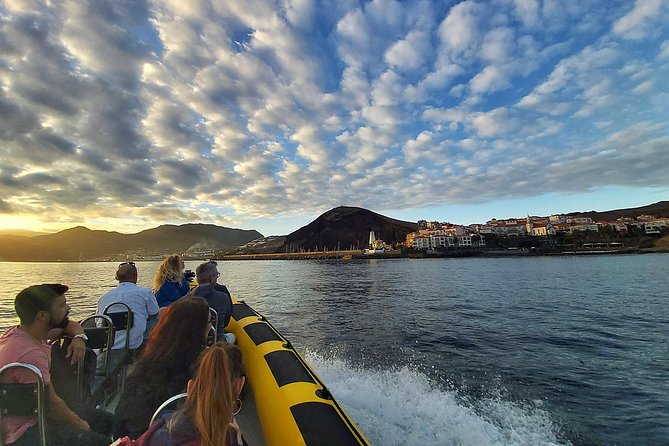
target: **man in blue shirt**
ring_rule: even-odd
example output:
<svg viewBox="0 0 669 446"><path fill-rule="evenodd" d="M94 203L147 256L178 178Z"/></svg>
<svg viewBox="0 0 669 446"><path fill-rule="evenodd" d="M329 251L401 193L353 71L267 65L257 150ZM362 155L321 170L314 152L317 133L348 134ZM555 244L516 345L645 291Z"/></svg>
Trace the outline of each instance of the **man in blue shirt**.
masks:
<svg viewBox="0 0 669 446"><path fill-rule="evenodd" d="M113 351L119 351L125 347L126 337L129 336L129 350L136 350L142 345L148 321L157 318L159 312L159 308L155 297L151 290L136 285L138 274L135 262L125 262L120 264L116 273L116 278L119 282L118 286L112 289L100 297L97 307L97 313L101 314L109 305L120 302L128 305L133 313L133 324L130 330L116 331L115 338L110 357L112 371L122 358ZM125 312L126 308L122 305L111 306L107 313Z"/></svg>

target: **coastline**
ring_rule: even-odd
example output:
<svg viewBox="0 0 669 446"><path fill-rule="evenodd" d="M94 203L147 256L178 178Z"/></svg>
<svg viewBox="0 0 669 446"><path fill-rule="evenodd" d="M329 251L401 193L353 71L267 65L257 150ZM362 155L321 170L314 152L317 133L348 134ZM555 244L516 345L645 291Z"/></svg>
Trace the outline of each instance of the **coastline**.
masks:
<svg viewBox="0 0 669 446"><path fill-rule="evenodd" d="M242 254L222 256L214 259L218 261L247 260L362 260L395 259L405 258L414 259L453 258L488 257L504 258L519 257L566 256L619 255L645 254L662 253L669 253L669 249L637 248L615 250L589 250L549 252L509 251L488 251L466 250L447 252L395 252L380 254L364 254L363 250L343 251L330 251L299 253Z"/></svg>

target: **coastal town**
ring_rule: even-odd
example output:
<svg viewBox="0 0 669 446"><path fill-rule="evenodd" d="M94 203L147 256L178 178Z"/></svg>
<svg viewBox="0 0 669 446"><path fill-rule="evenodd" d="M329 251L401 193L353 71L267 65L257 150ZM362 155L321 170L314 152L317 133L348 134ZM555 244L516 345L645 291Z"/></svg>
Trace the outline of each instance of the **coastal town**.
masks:
<svg viewBox="0 0 669 446"><path fill-rule="evenodd" d="M652 215L641 215L635 218L622 217L612 221L596 221L589 217L575 217L562 214L557 214L546 217L530 216L525 218L491 219L484 224L458 225L433 221L419 220L420 229L407 235L404 246L418 250L432 250L448 248L485 248L491 238L535 238L534 242L554 244L559 240L567 240L577 238L573 236L589 234L603 236L598 238L616 241L582 243L580 248L615 248L624 246L624 238L634 234L659 235L669 227L669 218L659 218ZM382 243L376 240L373 247L379 247Z"/></svg>

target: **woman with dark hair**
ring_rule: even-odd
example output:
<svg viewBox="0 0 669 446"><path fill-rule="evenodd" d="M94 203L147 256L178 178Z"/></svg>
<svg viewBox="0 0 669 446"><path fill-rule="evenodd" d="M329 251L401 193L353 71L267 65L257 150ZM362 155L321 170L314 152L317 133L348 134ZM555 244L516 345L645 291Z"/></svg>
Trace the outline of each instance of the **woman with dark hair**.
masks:
<svg viewBox="0 0 669 446"><path fill-rule="evenodd" d="M188 395L184 406L175 412L165 412L160 416L143 436L136 443L147 446L238 446L243 444L239 428L234 419L234 415L241 409L241 402L238 398L245 381L245 375L242 363L242 355L240 349L233 344L219 343L203 352L199 359L197 373L194 379L188 382Z"/></svg>
<svg viewBox="0 0 669 446"><path fill-rule="evenodd" d="M208 305L204 299L197 297L185 297L170 305L149 336L145 349L128 378L117 407L116 414L119 420L118 436L128 435L134 439L145 431L155 410L168 398L184 391L191 376L198 355L204 350L208 333L211 327Z"/></svg>

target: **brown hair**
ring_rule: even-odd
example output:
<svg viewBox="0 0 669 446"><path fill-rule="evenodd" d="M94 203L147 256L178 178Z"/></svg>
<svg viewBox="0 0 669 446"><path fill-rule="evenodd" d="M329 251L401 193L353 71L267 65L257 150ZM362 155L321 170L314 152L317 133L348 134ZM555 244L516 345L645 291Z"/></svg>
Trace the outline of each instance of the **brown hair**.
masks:
<svg viewBox="0 0 669 446"><path fill-rule="evenodd" d="M15 310L22 324L31 325L34 321L36 316L39 311L45 311L51 313L51 309L53 302L58 296L63 294L69 289L66 285L58 284L43 284L41 285L33 285L21 291L15 298Z"/></svg>
<svg viewBox="0 0 669 446"><path fill-rule="evenodd" d="M181 416L188 416L197 427L200 434L200 441L202 446L222 446L227 444L228 434L233 415L233 406L237 396L235 386L236 380L245 375L242 360L241 350L234 344L221 342L204 351L198 359L198 369L184 407L170 422L168 429L175 425Z"/></svg>
<svg viewBox="0 0 669 446"><path fill-rule="evenodd" d="M164 364L176 365L183 364L188 368L195 360L204 347L205 341L205 329L209 319L209 306L204 298L196 297L184 297L171 304L160 318L157 324L150 333L143 354L137 362L132 375L137 375L152 376L153 373L161 375Z"/></svg>

